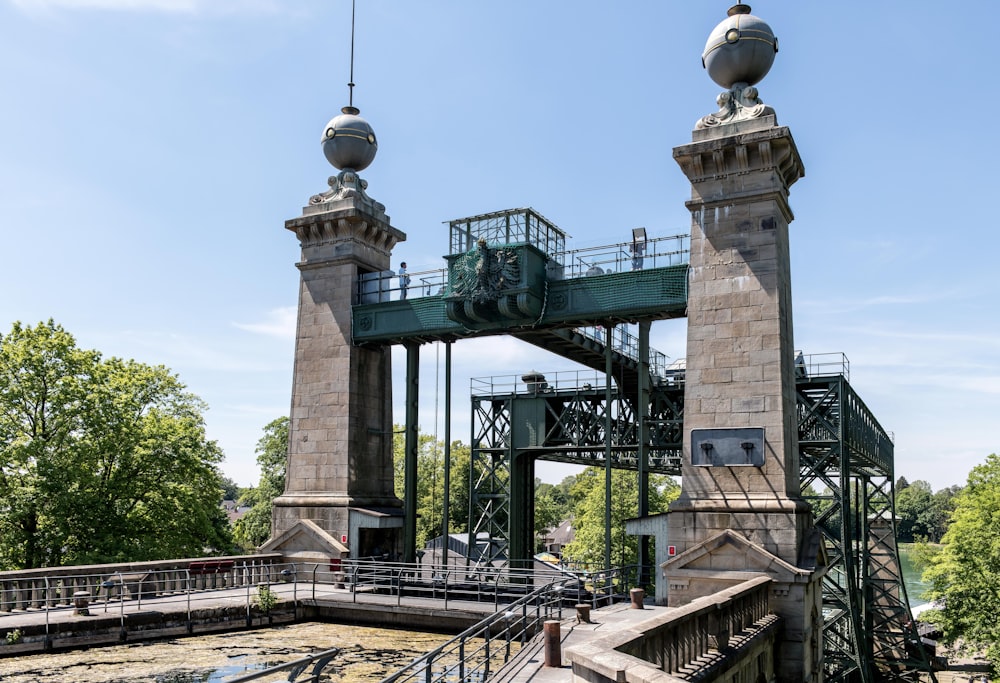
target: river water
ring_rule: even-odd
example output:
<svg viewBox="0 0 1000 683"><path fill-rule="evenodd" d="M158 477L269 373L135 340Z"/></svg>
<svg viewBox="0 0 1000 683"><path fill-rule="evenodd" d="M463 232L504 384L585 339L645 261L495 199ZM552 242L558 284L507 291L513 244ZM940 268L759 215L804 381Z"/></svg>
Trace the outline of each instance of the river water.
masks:
<svg viewBox="0 0 1000 683"><path fill-rule="evenodd" d="M923 593L930 588L930 585L921 581L922 570L915 569L911 557L910 546L906 544L900 544L898 548L901 569L906 590L909 604L911 608L926 604L927 600L923 598Z"/></svg>
<svg viewBox="0 0 1000 683"><path fill-rule="evenodd" d="M45 654L0 659L0 683L219 683L233 677L297 659L309 654L336 647L342 650L326 668L326 681L377 681L449 639L447 635L321 623L306 623L265 629L99 648L54 654Z"/></svg>

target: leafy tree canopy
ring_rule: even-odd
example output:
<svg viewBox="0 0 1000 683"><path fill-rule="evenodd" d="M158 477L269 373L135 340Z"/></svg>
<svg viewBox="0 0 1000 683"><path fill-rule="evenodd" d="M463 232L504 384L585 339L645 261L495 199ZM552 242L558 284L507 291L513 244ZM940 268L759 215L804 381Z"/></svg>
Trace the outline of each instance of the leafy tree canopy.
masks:
<svg viewBox="0 0 1000 683"><path fill-rule="evenodd" d="M572 510L569 491L570 486L565 481L561 484L556 485L543 482L536 477L534 496L534 519L535 549L537 553L544 549L546 536L548 532L570 517Z"/></svg>
<svg viewBox="0 0 1000 683"><path fill-rule="evenodd" d="M231 543L225 516L220 507L223 485L218 466L223 456L216 444L206 438L203 418L204 404L164 367L115 358L103 359L99 351L79 349L72 335L51 320L32 327L16 323L0 341L0 568L11 569L91 563L147 560L201 555L214 550L229 552Z"/></svg>
<svg viewBox="0 0 1000 683"><path fill-rule="evenodd" d="M222 496L223 500L227 500L238 501L241 495L241 489L237 483L233 479L224 476L221 480L222 490Z"/></svg>
<svg viewBox="0 0 1000 683"><path fill-rule="evenodd" d="M916 480L901 490L897 487L895 498L895 510L898 518L897 531L898 540L902 542L912 542L923 541L938 542L946 532L955 494L960 487L954 487L933 493L929 483L922 480Z"/></svg>
<svg viewBox="0 0 1000 683"><path fill-rule="evenodd" d="M605 547L605 472L603 468L589 467L576 477L571 492L574 508L575 540L563 548L563 560L600 566L604 565ZM638 510L638 481L636 471L612 470L611 492L611 563L616 566L628 566L636 563L638 554L638 539L625 533L625 520L636 517ZM650 475L648 510L653 514L666 511L670 503L680 495L680 485L672 478L662 475Z"/></svg>
<svg viewBox="0 0 1000 683"><path fill-rule="evenodd" d="M419 434L417 452L417 548L425 547L427 542L442 535L443 528L444 476L444 442L436 439L433 435ZM452 441L450 452L451 468L448 497L449 533L461 533L468 531L469 501L470 448L460 441ZM404 496L405 480L404 472L405 454L404 426L395 425L393 443L395 493L401 500Z"/></svg>
<svg viewBox="0 0 1000 683"><path fill-rule="evenodd" d="M924 579L933 585L927 595L929 599L943 601L943 609L926 613L926 617L942 627L945 641L950 644L958 642L968 650L984 650L996 671L1000 662L1000 588L1000 457L993 454L969 473L967 486L955 496L950 525L942 540L943 548L930 559L930 566L925 570Z"/></svg>
<svg viewBox="0 0 1000 683"><path fill-rule="evenodd" d="M278 417L263 428L264 434L256 445L257 463L261 471L259 486L244 491L239 503L252 506L234 525L233 534L235 542L247 552L251 552L264 543L270 537L273 500L284 492L288 447L289 417Z"/></svg>

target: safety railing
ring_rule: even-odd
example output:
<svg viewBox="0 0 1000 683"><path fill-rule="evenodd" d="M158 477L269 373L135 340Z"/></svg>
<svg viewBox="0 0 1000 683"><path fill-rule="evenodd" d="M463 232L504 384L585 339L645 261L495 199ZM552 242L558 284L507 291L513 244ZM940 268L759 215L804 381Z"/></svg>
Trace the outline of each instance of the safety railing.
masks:
<svg viewBox="0 0 1000 683"><path fill-rule="evenodd" d="M352 600L425 607L428 599L437 600L445 610L471 602L482 603L492 615L445 645L426 654L386 680L405 681L419 677L429 682L458 674L482 681L501 666L516 650L539 631L545 619L560 617L564 608L585 604L596 608L628 599L630 589L637 585L637 567L596 570L583 565L549 566L538 564L532 569L517 569L509 566L387 562L378 559L332 560L327 563L284 563L275 555L169 561L163 568L149 567L158 563L72 567L0 573L0 598L8 608L0 614L0 630L6 617L14 624L18 615L29 611L45 613L45 638L50 638L50 623L72 618L73 612L118 615L124 637L131 625L128 616L146 609L184 615L190 625L200 607L239 606L245 610L248 627L279 605L294 615L304 600ZM316 668L307 680L313 680L334 655L333 651L313 655L281 667L300 675L310 663ZM238 681L262 679L274 670L251 673Z"/></svg>
<svg viewBox="0 0 1000 683"><path fill-rule="evenodd" d="M110 588L120 589L131 599L197 591L229 588L262 582L275 571L273 567L281 562L281 554L263 554L259 555L215 557L129 563L72 566L0 572L0 616L15 611L49 609L74 604L74 596L84 592L97 599L102 591L107 593Z"/></svg>
<svg viewBox="0 0 1000 683"><path fill-rule="evenodd" d="M801 351L796 351L795 360L795 372L797 378L820 377L825 377L842 375L849 382L850 380L850 363L845 354L837 352L804 355Z"/></svg>
<svg viewBox="0 0 1000 683"><path fill-rule="evenodd" d="M554 371L552 372L491 376L470 379L471 395L476 396L490 396L521 393L536 393L552 391L559 392L565 391L603 389L605 385L606 375L595 371Z"/></svg>
<svg viewBox="0 0 1000 683"><path fill-rule="evenodd" d="M444 294L448 283L448 270L442 268L410 272L403 274L390 270L364 273L359 276L356 303L367 304L418 298Z"/></svg>
<svg viewBox="0 0 1000 683"><path fill-rule="evenodd" d="M277 586L292 582L291 588L280 592L297 604L297 587L294 582L295 568L293 564L280 562L280 555L220 557L115 565L97 565L0 572L0 630L6 621L15 623L20 614L43 613L46 640L50 636L52 624L76 614L118 614L123 634L127 633L127 615L145 608L184 613L190 625L193 612L205 605L217 605L223 595L227 604L244 608L248 626L255 614L267 614L272 606L281 600Z"/></svg>
<svg viewBox="0 0 1000 683"><path fill-rule="evenodd" d="M562 264L562 277L566 279L653 268L683 265L689 262L690 254L690 234L681 234L640 241L630 241L607 245L576 249L550 255L553 261Z"/></svg>
<svg viewBox="0 0 1000 683"><path fill-rule="evenodd" d="M352 602L360 602L371 596L390 597L398 607L412 600L427 599L440 600L446 610L452 602L490 603L495 610L542 586L557 581L568 581L564 597L575 602L606 602L617 587L625 585L620 578L622 570L610 570L607 581L589 582L589 573L556 568L517 569L506 566L480 565L463 566L426 563L409 564L364 560L345 560L332 565L305 563L296 566L296 579L309 585L300 595L321 600L330 587L350 593Z"/></svg>
<svg viewBox="0 0 1000 683"><path fill-rule="evenodd" d="M289 672L282 680L287 683L319 683L326 667L335 656L341 651L338 647L321 652L317 653L283 664L270 667L265 669L226 680L226 683L245 683L271 677L280 673ZM301 679L297 678L311 666L306 678Z"/></svg>
<svg viewBox="0 0 1000 683"><path fill-rule="evenodd" d="M405 667L383 679L381 683L417 681L432 683L439 681L485 681L503 666L519 648L541 631L545 620L562 618L565 587L575 579L564 579L540 587L463 632L443 645L417 658Z"/></svg>
<svg viewBox="0 0 1000 683"><path fill-rule="evenodd" d="M494 610L552 582L567 581L575 587L572 595L566 587L565 599L597 605L625 596L635 584L635 568L594 571L580 567L543 567L520 569L507 566L421 563L393 563L374 559L334 560L327 563L279 563L279 555L185 560L184 565L157 569L143 565L156 563L59 568L0 573L0 619L28 612L60 613L80 609L81 603L98 612L137 611L154 604L179 603L189 612L200 604L227 596L230 602L252 606L261 602L260 591L269 591L283 599L321 599L338 590L355 603L369 596L389 596L399 605L409 598L442 600L444 607L455 601L491 603Z"/></svg>
<svg viewBox="0 0 1000 683"><path fill-rule="evenodd" d="M606 568L594 563L577 562L568 557L561 565L565 571L579 578L577 604L590 604L594 609L628 599L631 588L643 587L641 577L644 572L638 565L629 565L620 567ZM652 571L652 567L647 567L647 576Z"/></svg>
<svg viewBox="0 0 1000 683"><path fill-rule="evenodd" d="M612 350L634 361L639 361L639 338L631 332L632 326L624 325L619 325L611 328L611 344ZM649 370L651 375L658 378L675 377L676 373L671 373L671 361L667 355L650 347L648 354ZM603 345L607 344L607 328L599 325L573 328L573 332L581 335L585 338L595 341ZM679 379L683 379L682 372Z"/></svg>
<svg viewBox="0 0 1000 683"><path fill-rule="evenodd" d="M683 265L689 262L690 248L690 235L682 234L636 242L625 242L558 252L549 255L550 261L546 270L550 279L558 280L653 268ZM392 270L362 273L358 279L355 303L370 304L448 294L449 273L447 268L432 268L402 273Z"/></svg>

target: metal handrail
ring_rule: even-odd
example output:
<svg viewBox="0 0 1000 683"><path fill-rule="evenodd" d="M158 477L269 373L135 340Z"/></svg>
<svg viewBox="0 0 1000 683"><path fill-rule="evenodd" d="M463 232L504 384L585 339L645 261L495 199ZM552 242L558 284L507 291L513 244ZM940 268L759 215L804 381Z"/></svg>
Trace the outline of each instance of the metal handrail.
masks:
<svg viewBox="0 0 1000 683"><path fill-rule="evenodd" d="M631 241L555 252L547 255L553 267L549 272L553 279L569 279L620 272L684 265L689 262L690 246L690 234L679 234L645 240L639 248ZM449 292L449 270L445 268L429 268L425 270L408 271L409 285L401 286L398 272L391 270L364 273L359 276L355 293L356 303L366 304L443 295Z"/></svg>
<svg viewBox="0 0 1000 683"><path fill-rule="evenodd" d="M381 683L422 680L426 683L456 679L462 681L474 679L484 681L490 676L491 665L507 663L511 654L511 643L516 639L522 644L541 630L539 623L554 616L562 618L563 589L574 577L547 584L509 605L504 612L497 612L438 647L417 658L399 670L382 679ZM502 638L504 642L501 655L495 649L491 654L491 643Z"/></svg>
<svg viewBox="0 0 1000 683"><path fill-rule="evenodd" d="M564 269L563 275L566 279L648 268L676 266L688 263L690 251L690 234L678 234L670 236L655 238L642 242L640 251L633 250L634 241L569 250L549 255L552 260L563 265Z"/></svg>
<svg viewBox="0 0 1000 683"><path fill-rule="evenodd" d="M174 600L183 604L189 621L194 601L214 599L214 591L245 587L248 617L253 599L252 588L261 584L269 585L280 578L292 580L292 601L297 602L297 569L294 564L261 562L245 561L208 574L200 581L189 567L175 567L168 569L148 569L136 566L141 571L125 572L120 565L86 566L84 572L73 574L68 567L54 568L51 575L40 575L39 569L28 572L6 572L0 579L0 623L9 618L17 619L20 613L36 611L45 613L46 631L50 630L51 616L77 610L75 593L85 593L88 607L92 608L102 605L105 613L110 605L117 602L122 629L126 628L125 611L139 611L153 600ZM98 574L92 570L106 568Z"/></svg>
<svg viewBox="0 0 1000 683"><path fill-rule="evenodd" d="M227 680L226 683L243 683L267 677L279 672L292 671L291 675L286 680L290 683L295 683L299 675L312 663L313 668L307 679L302 679L302 683L318 683L323 670L340 651L340 647L318 652L293 661Z"/></svg>

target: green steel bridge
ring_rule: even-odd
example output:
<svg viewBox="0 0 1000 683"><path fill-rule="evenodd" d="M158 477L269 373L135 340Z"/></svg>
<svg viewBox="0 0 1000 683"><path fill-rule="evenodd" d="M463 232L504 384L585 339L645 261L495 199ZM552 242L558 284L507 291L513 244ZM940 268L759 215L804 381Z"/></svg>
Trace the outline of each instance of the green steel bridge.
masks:
<svg viewBox="0 0 1000 683"><path fill-rule="evenodd" d="M581 364L590 371L494 379L477 385L472 396L472 482L470 494L470 548L483 533L493 541L488 562L526 563L532 554L534 464L538 459L636 471L639 482L639 516L647 514L648 473L679 475L683 434L684 372L648 346L649 326L654 321L686 316L688 272L685 235L650 240L638 229L631 242L567 252L564 232L532 209L514 209L449 221L450 247L447 270L413 274L406 292L392 273L362 273L352 315L355 345L403 345L407 348L405 554L415 552L416 428L416 376L419 345L432 341L449 342L486 335L510 335ZM930 670L929 656L915 635L895 544L892 440L850 385L847 358L835 354L795 359L801 496L810 502L825 543L827 570L823 584L825 676L828 681L915 681ZM641 549L640 564L651 563Z"/></svg>

